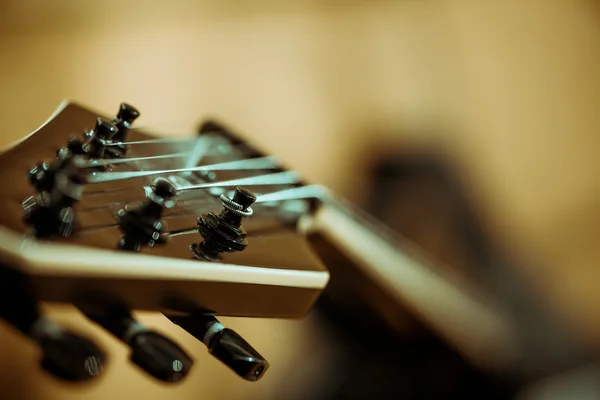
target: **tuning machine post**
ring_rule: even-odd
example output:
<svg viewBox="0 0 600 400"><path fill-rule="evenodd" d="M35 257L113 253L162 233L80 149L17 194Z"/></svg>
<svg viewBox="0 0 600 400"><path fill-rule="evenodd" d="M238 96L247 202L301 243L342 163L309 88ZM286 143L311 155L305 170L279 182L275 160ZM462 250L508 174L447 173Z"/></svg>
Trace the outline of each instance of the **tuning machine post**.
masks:
<svg viewBox="0 0 600 400"><path fill-rule="evenodd" d="M34 235L38 237L61 236L69 236L73 233L75 225L75 212L73 207L81 198L83 191L84 179L78 168L72 165L71 153L68 149L64 148L59 151L57 160L50 164L41 163L29 171L30 181L38 193L26 199L22 204L25 220L33 229Z"/></svg>
<svg viewBox="0 0 600 400"><path fill-rule="evenodd" d="M49 163L43 162L37 164L28 171L29 180L34 189L39 192L50 192L54 186L55 178L57 172L62 171L72 166L73 154L67 147L61 147L56 154L56 159Z"/></svg>
<svg viewBox="0 0 600 400"><path fill-rule="evenodd" d="M80 139L74 138L68 142L67 147L74 155L86 155L92 158L103 158L106 148L106 144L111 143L113 137L118 133L118 129L116 125L110 121L103 118L97 118L95 127L90 131L85 133L84 138Z"/></svg>
<svg viewBox="0 0 600 400"><path fill-rule="evenodd" d="M121 103L117 114L114 118L113 121L118 130L116 134L112 138L112 142L116 144L115 146L106 147L106 153L112 158L121 158L126 154L127 148L121 143L127 141L127 135L134 121L140 116L140 112L134 107L126 103Z"/></svg>
<svg viewBox="0 0 600 400"><path fill-rule="evenodd" d="M163 178L158 178L152 187L147 199L140 207L133 209L126 207L117 212L117 216L119 227L123 233L117 248L124 250L139 251L144 246L152 247L156 245L165 243L169 237L166 231L166 227L162 217L164 210L174 205L174 199L177 194L175 186L169 181Z"/></svg>
<svg viewBox="0 0 600 400"><path fill-rule="evenodd" d="M268 361L234 330L227 328L218 321L214 316L198 312L194 312L185 316L166 316L173 322L189 333L204 344L207 348L210 354L219 360L232 370L239 376L248 381L258 381L265 373L269 367Z"/></svg>
<svg viewBox="0 0 600 400"><path fill-rule="evenodd" d="M223 253L241 251L245 250L248 243L246 238L247 234L241 224L243 218L248 218L254 213L250 206L256 201L256 197L250 190L240 187L236 187L233 197L231 198L221 194L221 199L224 209L220 214L210 213L200 216L197 221L198 231L204 240L199 243L195 243L190 246L190 250L197 259L208 261L217 261L221 259Z"/></svg>

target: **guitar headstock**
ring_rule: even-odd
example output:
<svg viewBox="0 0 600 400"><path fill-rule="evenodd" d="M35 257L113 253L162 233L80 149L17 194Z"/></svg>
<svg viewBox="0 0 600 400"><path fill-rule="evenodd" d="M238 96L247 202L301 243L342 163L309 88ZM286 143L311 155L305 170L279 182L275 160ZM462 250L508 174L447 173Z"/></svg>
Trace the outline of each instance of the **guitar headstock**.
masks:
<svg viewBox="0 0 600 400"><path fill-rule="evenodd" d="M91 319L131 346L133 361L155 377L167 381L181 380L193 362L174 342L144 328L131 317L130 309L160 311L204 342L214 354L243 377L252 381L261 377L269 364L237 334L219 324L216 315L289 318L304 315L327 284L329 274L297 228L298 220L312 214L323 191L318 187L305 185L293 171L286 170L275 158L262 153L216 121L204 121L196 135L184 138L159 137L134 125L140 111L123 103L114 117L102 116L80 105L66 101L42 127L0 155L0 177L5 183L0 190L0 248L6 285L25 288L17 295L30 300L29 320L13 322L16 311L6 309L2 316L47 348L46 367L57 375L76 380L96 375L102 360L101 352L83 338L57 335L58 327L43 323L33 300L74 303ZM77 368L67 371L65 355L56 354L55 346L71 346Z"/></svg>

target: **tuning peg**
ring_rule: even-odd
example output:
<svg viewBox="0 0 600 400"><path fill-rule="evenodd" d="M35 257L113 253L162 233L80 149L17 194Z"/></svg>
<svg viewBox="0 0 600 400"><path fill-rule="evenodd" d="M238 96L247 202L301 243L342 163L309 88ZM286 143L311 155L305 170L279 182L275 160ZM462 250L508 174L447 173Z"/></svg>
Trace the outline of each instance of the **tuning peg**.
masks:
<svg viewBox="0 0 600 400"><path fill-rule="evenodd" d="M66 148L73 154L82 155L86 154L86 147L84 147L84 141L81 139L75 138L71 138L67 143L67 144Z"/></svg>
<svg viewBox="0 0 600 400"><path fill-rule="evenodd" d="M250 344L234 331L225 327L213 316L200 313L193 313L187 316L167 316L170 320L181 327L204 344L212 355L218 359L231 369L239 376L246 380L253 381L258 381L264 374L269 366L268 361L255 350Z"/></svg>
<svg viewBox="0 0 600 400"><path fill-rule="evenodd" d="M93 136L105 140L111 140L114 136L114 135L118 133L118 127L110 121L103 118L97 118L95 126L93 130Z"/></svg>
<svg viewBox="0 0 600 400"><path fill-rule="evenodd" d="M129 346L131 350L130 360L147 373L162 381L169 382L181 381L187 375L194 363L191 357L173 341L158 333L148 329L142 324L134 319L128 309L116 306L105 309L102 313L86 311L84 307L80 307L81 311L91 320L98 324Z"/></svg>
<svg viewBox="0 0 600 400"><path fill-rule="evenodd" d="M161 220L164 209L172 207L177 191L171 182L163 178L158 178L155 182L151 193L149 193L148 198L139 208L131 210L126 207L117 212L119 226L123 234L117 247L123 250L139 251L142 246L152 246L163 243L167 240L168 236L164 235L165 229L165 225Z"/></svg>
<svg viewBox="0 0 600 400"><path fill-rule="evenodd" d="M247 245L246 232L241 225L242 219L250 217L254 212L250 206L256 201L256 197L250 190L240 187L236 187L233 198L229 198L224 195L220 196L224 209L220 214L210 213L199 217L197 222L198 230L204 241L200 243L191 244L190 248L195 257L202 260L216 261L221 259L221 254L225 252L243 251Z"/></svg>
<svg viewBox="0 0 600 400"><path fill-rule="evenodd" d="M121 103L118 113L114 118L114 122L118 129L117 134L113 136L112 141L115 142L125 142L127 139L127 135L134 121L140 116L140 112L134 107L126 103ZM111 157L118 158L125 156L127 150L125 145L120 144L118 145L109 147L107 150Z"/></svg>
<svg viewBox="0 0 600 400"><path fill-rule="evenodd" d="M29 180L33 187L39 192L50 192L54 186L55 178L57 172L63 170L71 165L71 163L73 153L66 147L63 147L57 151L56 159L50 163L42 162L37 164L29 170Z"/></svg>
<svg viewBox="0 0 600 400"><path fill-rule="evenodd" d="M96 377L103 372L105 360L105 355L92 341L74 333L64 330L56 323L46 318L41 314L35 295L30 289L26 276L17 270L5 265L0 265L0 291L3 295L3 300L0 304L0 317L6 321L16 329L37 343L42 351L41 365L44 370L58 378L71 381L85 381Z"/></svg>
<svg viewBox="0 0 600 400"><path fill-rule="evenodd" d="M125 140L126 136L128 130L136 119L140 116L140 112L134 107L126 103L121 103L119 110L117 114L114 119L115 123L119 129L118 136L113 139L121 141Z"/></svg>
<svg viewBox="0 0 600 400"><path fill-rule="evenodd" d="M73 138L69 140L66 147L70 150L71 153L78 155L88 155L94 158L100 158L104 157L105 148L107 143L110 142L114 135L118 133L118 129L116 125L109 121L103 118L97 118L94 128L90 131L85 133L84 137L81 139Z"/></svg>
<svg viewBox="0 0 600 400"><path fill-rule="evenodd" d="M95 126L90 137L84 145L84 149L92 158L103 158L105 150L106 144L110 142L114 135L118 133L118 129L116 125L109 121L103 118L97 118Z"/></svg>
<svg viewBox="0 0 600 400"><path fill-rule="evenodd" d="M81 381L90 379L98 375L103 371L104 359L104 355L100 349L91 341L83 337L67 331L60 329L60 327L51 321L45 320L40 320L35 324L33 336L38 342L43 353L41 365L44 369L53 375L66 380L75 381Z"/></svg>
<svg viewBox="0 0 600 400"><path fill-rule="evenodd" d="M35 189L39 191L50 191L54 183L54 171L52 171L50 165L45 162L40 162L42 163L37 164L29 170L29 178L30 182Z"/></svg>
<svg viewBox="0 0 600 400"><path fill-rule="evenodd" d="M69 236L73 233L75 225L75 213L73 207L81 198L83 190L83 180L76 169L65 168L52 171L52 174L47 174L45 179L41 179L45 188L48 183L46 180L53 180L48 192L42 192L37 195L22 202L24 220L33 228L33 234L37 237L61 236L65 237Z"/></svg>
<svg viewBox="0 0 600 400"><path fill-rule="evenodd" d="M188 373L194 362L176 343L154 331L144 331L136 334L128 342L132 349L131 360L147 372L158 379L169 382L174 382L182 380Z"/></svg>

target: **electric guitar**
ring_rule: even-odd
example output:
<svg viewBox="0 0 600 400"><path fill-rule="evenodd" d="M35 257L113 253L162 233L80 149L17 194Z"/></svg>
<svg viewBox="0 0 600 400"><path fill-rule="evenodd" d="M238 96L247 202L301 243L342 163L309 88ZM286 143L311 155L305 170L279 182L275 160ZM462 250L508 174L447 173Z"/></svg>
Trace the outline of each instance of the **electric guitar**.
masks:
<svg viewBox="0 0 600 400"><path fill-rule="evenodd" d="M58 378L73 381L89 380L101 374L106 356L92 340L65 329L40 313L38 301L74 303L92 322L100 325L131 348L131 361L154 378L167 382L181 381L193 366L193 358L170 339L135 320L131 310L160 311L207 346L209 352L243 378L254 382L262 377L270 365L245 339L219 322L218 316L277 318L302 318L329 283L331 269L335 287L337 275L351 280L374 299L381 311L401 307L409 310L471 362L490 371L504 371L519 363L524 342L521 334L526 325L519 325L491 294L442 271L431 258L325 188L304 182L297 174L217 121L204 121L196 137L164 138L134 124L141 112L124 102L114 117L103 116L81 105L65 101L40 128L0 154L0 203L1 317L40 346L42 353L41 367ZM328 260L333 248L352 260L352 270Z"/></svg>

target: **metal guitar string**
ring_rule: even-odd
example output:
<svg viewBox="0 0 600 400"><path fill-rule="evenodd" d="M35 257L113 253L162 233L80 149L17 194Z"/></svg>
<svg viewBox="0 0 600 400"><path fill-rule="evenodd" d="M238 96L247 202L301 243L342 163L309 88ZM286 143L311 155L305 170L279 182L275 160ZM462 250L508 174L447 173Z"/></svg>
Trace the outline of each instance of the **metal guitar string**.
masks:
<svg viewBox="0 0 600 400"><path fill-rule="evenodd" d="M260 170L277 168L278 164L274 157L261 157L227 162L188 168L167 169L159 170L152 170L124 172L93 172L86 176L86 183L91 184L101 183L160 175L175 174L186 172L228 171L249 170Z"/></svg>
<svg viewBox="0 0 600 400"><path fill-rule="evenodd" d="M107 147L116 146L143 145L146 144L180 144L193 143L198 139L180 138L159 138L157 139L151 139L138 141L120 142L107 143L106 145Z"/></svg>
<svg viewBox="0 0 600 400"><path fill-rule="evenodd" d="M204 137L207 136L219 135L223 132L215 131L210 131L208 132L203 132L201 136L197 138L191 139L188 137L162 138L142 140L135 141L117 142L109 143L105 146L125 146L134 145L157 144L186 144L193 145ZM247 145L243 144L236 145L234 146L246 147Z"/></svg>
<svg viewBox="0 0 600 400"><path fill-rule="evenodd" d="M225 181L208 183L179 187L176 189L180 192L218 187L221 188L239 186L255 186L278 185L285 185L294 184L299 182L298 176L293 172L289 171L280 173L261 175ZM275 202L282 201L325 197L327 193L326 189L317 185L310 185L277 191L258 196L255 203ZM232 200L221 194L220 199L225 205L225 207L237 213L240 209L238 204L232 202ZM105 208L109 206L98 206L81 209L87 211ZM122 204L128 202L124 200L111 203L112 204ZM249 213L243 213L243 216L249 216L253 214ZM186 202L193 202L198 200L191 199Z"/></svg>
<svg viewBox="0 0 600 400"><path fill-rule="evenodd" d="M211 149L214 137L202 135L206 139L155 139L133 142L125 142L124 144L140 144L144 143L153 144L194 144L195 148L190 152L185 152L153 155L144 157L134 157L112 160L96 160L96 165L118 164L130 166L131 171L103 172L92 173L91 183L102 183L137 178L144 178L160 175L175 175L186 178L187 173L198 171L242 171L261 170L277 168L278 164L274 157L244 158L243 150L245 145L230 146L230 156L238 153L240 159L215 164L201 165L202 158L206 155L220 155ZM200 191L212 188L231 188L237 186L285 186L299 184L299 178L297 174L290 171L264 174L214 182L182 185L175 188L180 192ZM175 210L171 210L163 218L169 219L188 216L194 222L199 214L212 206L224 206L231 210L236 208L226 196L216 197L214 195L204 196L200 198L179 201ZM323 194L323 188L316 186L305 186L285 189L258 195L256 203L277 202L289 200L319 197ZM187 168L157 170L151 169L141 171L138 167L138 162L145 162L147 167L153 167L153 161L159 161L167 159L184 158L195 153L194 160L192 159L186 163ZM125 200L112 202L104 206L91 207L80 211L92 211L119 206L132 202ZM119 226L113 223L103 226L93 226L82 229L81 233L96 231L100 229L112 229ZM129 188L119 188L107 191L96 190L88 193L92 195L107 194L129 190ZM197 233L197 229L190 229L171 233L172 236Z"/></svg>
<svg viewBox="0 0 600 400"><path fill-rule="evenodd" d="M194 147L187 152L166 141L156 140L163 145L136 150L135 148L103 152L103 143L82 152L77 139L69 140L70 150L67 162L56 162L49 171L49 185L36 175L36 170L30 173L30 183L41 193L50 192L53 196L50 209L42 200L33 205L46 214L34 214L36 221L27 221L32 228L28 235L40 233L35 229L58 222L49 234L61 233L66 237L73 235L74 241L68 245L137 252L149 249L147 257L137 257L125 273L116 271L120 257L132 257L115 253L116 260L97 260L101 255L89 257L91 262L78 265L92 274L94 279L111 276L111 282L103 283L98 290L114 290L114 281L131 278L146 280L149 275L158 282L166 279L178 285L181 278L187 283L208 282L295 287L319 290L325 285L326 274L311 268L302 269L292 264L290 268L281 268L274 273L248 253L244 265L234 262L229 265L190 262L189 250L198 259L203 255L197 250L204 250L206 259L212 256L211 242L212 234L228 235L233 228L233 236L227 238L231 250L242 251L247 247L246 236L262 237L265 233L277 237L290 233L289 218L284 209L266 208L277 212L272 220L259 215L257 228L248 233L229 212L250 216L253 210L247 205L254 199L252 194L237 190L235 196L226 197L222 193L238 185L255 186L257 192L270 191L261 187L289 188L300 181L294 172L281 172L274 157L256 157L256 152L242 152L237 148L228 154L215 152L213 158L205 159L213 143L205 138L193 141ZM173 297L169 287L156 287L153 282L149 288L154 294L154 298L139 299L136 293L131 301L128 288L117 284L117 302L103 296L90 298L90 308L87 312L87 297L82 300L69 293L64 293L63 301L74 301L87 318L113 334L141 356L132 360L149 374L165 381L180 380L187 372L193 361L175 342L155 332L143 337L138 335L148 329L132 317L130 308L189 311L211 320L200 338L208 346L225 345L233 343L241 348L236 354L252 354L252 377L244 376L248 380L257 380L268 366L267 362L242 339L232 336L216 339L214 335L226 328L200 306L204 304L205 295L184 291L183 296ZM64 332L53 322L37 318L30 335L38 340L47 361L65 341L86 345L85 353L75 355L73 368L65 362L58 366L63 370L71 369L80 376L82 363L88 375L98 375L102 369L103 352L85 337ZM59 256L51 267L60 271L71 271L72 256L81 260L90 254L83 248L73 247L73 255L53 245L40 243L43 255L30 261L35 265ZM187 216L172 224L176 231L170 231L168 226L162 219L169 211L167 203L178 199L176 191L163 178L153 179L157 175L163 175L193 201L181 203L179 210ZM208 212L220 213L218 217L220 231L202 231L202 220L194 227L197 217ZM122 104L115 124L127 123L126 106ZM153 346L165 355L160 361L145 356L151 352ZM194 234L161 248L157 245L169 242L164 238ZM269 243L254 243L260 257L260 251L269 250ZM264 307L259 301L250 312L258 315ZM216 356L242 376L234 364L223 357ZM167 273L163 270L171 266L167 259L178 259L172 267L176 271ZM303 306L290 304L283 311L291 313ZM230 171L217 174L193 174L194 171ZM76 220L66 217L63 210L71 212L77 210ZM89 202L81 201L81 195L88 189ZM62 361L69 359L68 355L60 355L52 358ZM97 160L77 158L80 152ZM275 315L281 308L275 307L266 311ZM143 339L152 345L148 349L141 347ZM27 252L22 240L17 251ZM230 297L229 288L218 296ZM119 213L117 207L125 204L128 208ZM127 158L110 159L102 157L119 157L128 154ZM181 324L183 328L194 335L194 331ZM105 210L97 214L84 211ZM121 296L127 300L127 304L119 302ZM72 200L77 202L63 202L63 197ZM152 264L151 256L160 257ZM130 182L130 178L142 178L138 181ZM92 187L88 183L97 183L101 186ZM304 262L301 251L297 258ZM98 118L97 126L105 122ZM233 148L224 145L220 150ZM204 206L198 208L197 199ZM230 269L223 272L221 266ZM186 322L184 316L177 319ZM52 191L42 189L50 186ZM47 342L49 338L58 343Z"/></svg>
<svg viewBox="0 0 600 400"><path fill-rule="evenodd" d="M80 207L78 210L80 211L89 212L107 209L117 205L126 204L130 202L130 201L125 200L122 200L118 201L114 201L107 204L102 205L98 205L90 207Z"/></svg>
<svg viewBox="0 0 600 400"><path fill-rule="evenodd" d="M181 158L188 158L187 166L192 167L198 165L205 155L219 155L222 151L213 148L211 141L216 138L212 135L204 135L199 139L194 140L195 144L193 151L154 155L142 157L128 157L112 159L88 159L81 157L75 157L75 164L77 167L84 168L102 166L108 166L113 169L116 164L121 164L118 172L138 172L142 171L139 167L135 168L138 162L142 161L146 162L156 160L165 160ZM98 196L103 195L107 195L118 192L129 191L134 189L132 186L127 188L121 188L105 190L86 191L83 195L94 195ZM97 209L103 207L94 207Z"/></svg>
<svg viewBox="0 0 600 400"><path fill-rule="evenodd" d="M129 191L132 190L129 188L115 188L117 189L105 190L85 190L83 194L83 196L89 197L90 196L99 196L103 195Z"/></svg>
<svg viewBox="0 0 600 400"><path fill-rule="evenodd" d="M280 233L286 228L278 227L273 228L271 227L266 229L258 229L246 232L248 237L253 237L258 238L267 236L270 234L275 235ZM193 227L195 228L177 230L169 232L168 235L170 237L175 237L187 235L197 235L198 231L197 227ZM113 228L115 226L109 226L109 228Z"/></svg>
<svg viewBox="0 0 600 400"><path fill-rule="evenodd" d="M160 159L183 158L189 157L191 153L189 152L184 152L180 153L177 153L161 155L142 157L123 158L107 159L92 159L76 158L75 165L81 168L100 166L112 165L126 163L131 163L141 161Z"/></svg>
<svg viewBox="0 0 600 400"><path fill-rule="evenodd" d="M197 140L194 145L184 166L184 168L193 168L200 165L201 162L204 157L211 150L212 146L212 139L210 135L203 135ZM193 172L186 172L183 176L190 176Z"/></svg>
<svg viewBox="0 0 600 400"><path fill-rule="evenodd" d="M267 202L291 200L315 198L318 199L326 199L329 195L329 191L325 187L318 185L308 185L269 193L258 196L255 203L262 203Z"/></svg>
<svg viewBox="0 0 600 400"><path fill-rule="evenodd" d="M212 182L186 186L178 187L175 189L179 192L202 189L214 187L224 187L247 186L257 186L280 185L290 185L299 183L300 179L296 173L292 171L283 172L261 175L248 177L229 180L216 182Z"/></svg>

